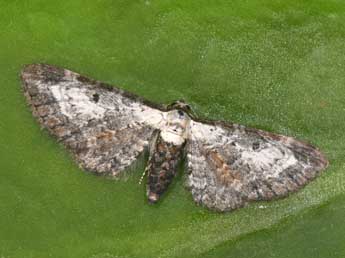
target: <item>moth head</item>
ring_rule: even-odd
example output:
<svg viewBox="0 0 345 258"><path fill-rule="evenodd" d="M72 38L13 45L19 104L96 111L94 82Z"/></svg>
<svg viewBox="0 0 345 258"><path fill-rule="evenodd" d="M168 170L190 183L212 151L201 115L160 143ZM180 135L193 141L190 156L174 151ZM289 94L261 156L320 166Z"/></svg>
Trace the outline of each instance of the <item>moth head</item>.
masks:
<svg viewBox="0 0 345 258"><path fill-rule="evenodd" d="M187 113L179 109L173 109L167 112L167 123L170 125L168 126L172 128L176 127L175 129L176 132L182 130L180 131L184 131L188 124L190 120L190 118L187 114Z"/></svg>
<svg viewBox="0 0 345 258"><path fill-rule="evenodd" d="M185 112L188 116L193 117L194 117L194 113L190 105L188 104L183 100L179 100L175 101L166 107L168 111L175 110L181 111L178 113L181 115L183 115Z"/></svg>

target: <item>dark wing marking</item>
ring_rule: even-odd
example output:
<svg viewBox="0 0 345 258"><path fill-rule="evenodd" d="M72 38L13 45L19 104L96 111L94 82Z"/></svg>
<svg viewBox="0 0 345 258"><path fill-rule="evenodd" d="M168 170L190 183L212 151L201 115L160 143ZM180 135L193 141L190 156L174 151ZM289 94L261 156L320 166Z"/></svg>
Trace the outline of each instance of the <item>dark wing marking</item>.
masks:
<svg viewBox="0 0 345 258"><path fill-rule="evenodd" d="M274 134L260 130L252 129L239 125L214 122L206 124L201 122L191 121L190 128L190 133L187 145L187 163L188 171L187 184L195 201L213 210L226 211L238 208L250 201L261 200L268 200L283 197L289 193L296 191L318 175L329 163L317 148L290 137Z"/></svg>
<svg viewBox="0 0 345 258"><path fill-rule="evenodd" d="M115 176L133 163L148 144L151 135L155 128L159 128L161 123L164 119L164 107L156 105L115 87L85 77L71 71L53 66L40 64L33 64L25 67L21 74L25 95L32 109L34 116L38 118L39 123L67 147L73 154L78 164L83 168L90 171L109 174Z"/></svg>

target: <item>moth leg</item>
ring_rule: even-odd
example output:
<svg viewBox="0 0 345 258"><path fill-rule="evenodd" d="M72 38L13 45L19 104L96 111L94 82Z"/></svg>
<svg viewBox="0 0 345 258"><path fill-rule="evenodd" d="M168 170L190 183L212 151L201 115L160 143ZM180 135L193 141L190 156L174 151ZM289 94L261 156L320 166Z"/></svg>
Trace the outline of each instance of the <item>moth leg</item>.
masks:
<svg viewBox="0 0 345 258"><path fill-rule="evenodd" d="M155 146L159 135L160 134L160 130L156 129L153 133L149 144L149 158L146 166L145 169L142 174L141 178L139 180L139 185L141 185L143 180L145 176L148 172L150 169L152 165L152 162L151 162L154 151Z"/></svg>

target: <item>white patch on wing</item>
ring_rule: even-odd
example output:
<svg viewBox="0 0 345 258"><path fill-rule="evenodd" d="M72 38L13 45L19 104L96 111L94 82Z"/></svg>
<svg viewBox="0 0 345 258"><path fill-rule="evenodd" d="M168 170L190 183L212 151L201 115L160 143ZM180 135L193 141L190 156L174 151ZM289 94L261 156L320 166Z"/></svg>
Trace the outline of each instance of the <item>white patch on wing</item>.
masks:
<svg viewBox="0 0 345 258"><path fill-rule="evenodd" d="M101 94L100 100L96 103L91 99L92 97L87 95L91 89L74 87L68 88L68 83L61 83L58 85L53 85L49 87L54 97L57 101L63 114L71 119L77 119L79 124L84 123L91 119L102 119L107 111L113 112L125 115L133 122L144 124L160 129L165 119L165 114L161 111L147 106L137 102L128 102L122 96L109 92L109 94ZM116 111L116 103L120 110Z"/></svg>
<svg viewBox="0 0 345 258"><path fill-rule="evenodd" d="M136 121L152 126L157 129L160 129L163 125L166 119L166 113L156 109L151 108L147 106L140 105L139 103L135 102L134 101L131 105L130 109L131 109L133 113L133 117L134 117Z"/></svg>
<svg viewBox="0 0 345 258"><path fill-rule="evenodd" d="M50 87L52 93L54 97L57 101L63 114L71 119L79 117L84 119L80 119L86 123L90 119L94 118L99 119L103 118L105 113L106 109L102 107L102 106L91 101L89 96L86 95L86 89L80 88L72 88L68 89L60 85L55 85Z"/></svg>
<svg viewBox="0 0 345 258"><path fill-rule="evenodd" d="M215 126L206 124L204 124L191 120L190 125L189 131L190 133L189 137L190 137L193 139L202 140L215 141L216 137L215 138L216 133L220 133L215 131L217 130L217 131L221 130Z"/></svg>
<svg viewBox="0 0 345 258"><path fill-rule="evenodd" d="M248 161L248 163L252 163L254 167L259 168L263 170L266 177L278 177L280 173L289 167L293 165L297 164L298 161L290 150L288 148L284 148L285 154L282 153L281 150L274 146L263 149L258 152L250 150L243 150L242 155L242 159Z"/></svg>
<svg viewBox="0 0 345 258"><path fill-rule="evenodd" d="M195 141L200 141L206 144L205 148L209 149L218 148L223 148L231 142L237 142L237 145L231 147L237 149L237 153L241 153L241 157L252 169L259 169L263 171L266 178L273 177L279 177L279 174L289 167L297 164L298 162L291 150L281 145L278 147L272 144L261 150L255 151L247 146L240 143L241 139L245 137L240 131L239 129L235 129L230 136L224 129L219 126L204 124L192 120L190 124L190 138ZM282 151L283 148L284 154Z"/></svg>

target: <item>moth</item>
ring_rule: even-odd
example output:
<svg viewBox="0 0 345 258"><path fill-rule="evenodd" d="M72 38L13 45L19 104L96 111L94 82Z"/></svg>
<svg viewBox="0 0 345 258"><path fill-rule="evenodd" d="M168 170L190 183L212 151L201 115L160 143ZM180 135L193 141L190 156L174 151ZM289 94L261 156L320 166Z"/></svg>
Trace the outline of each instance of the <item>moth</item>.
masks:
<svg viewBox="0 0 345 258"><path fill-rule="evenodd" d="M181 100L168 105L156 104L121 89L68 70L45 64L32 64L27 66L20 72L25 95L34 115L42 126L71 152L76 162L85 170L114 177L118 177L132 165L146 149L150 153L145 171L147 175L147 198L150 203L156 203L167 189L176 175L179 163L185 159L186 185L196 203L217 211L229 211L239 208L252 201L278 199L296 191L320 174L327 167L328 162L323 154L314 146L290 137L247 127L229 122L205 120L199 119L192 111L189 105Z"/></svg>

